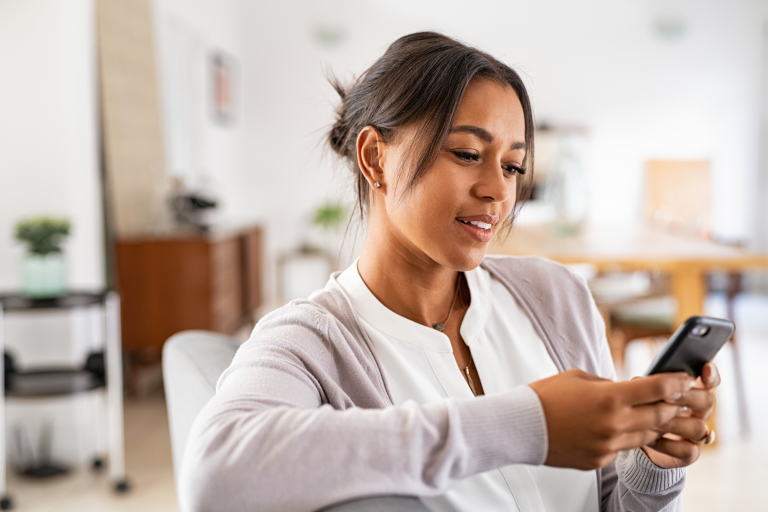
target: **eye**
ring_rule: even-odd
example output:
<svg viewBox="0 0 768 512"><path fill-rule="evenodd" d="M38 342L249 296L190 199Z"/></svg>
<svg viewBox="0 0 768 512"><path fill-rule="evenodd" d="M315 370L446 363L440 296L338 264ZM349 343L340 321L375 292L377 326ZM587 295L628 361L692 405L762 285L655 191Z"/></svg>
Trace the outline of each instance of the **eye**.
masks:
<svg viewBox="0 0 768 512"><path fill-rule="evenodd" d="M458 158L466 162L473 162L478 161L480 157L479 154L459 150L455 150L451 152Z"/></svg>
<svg viewBox="0 0 768 512"><path fill-rule="evenodd" d="M523 168L515 165L503 165L502 167L507 173L512 174L518 174L523 175L526 173L526 169Z"/></svg>

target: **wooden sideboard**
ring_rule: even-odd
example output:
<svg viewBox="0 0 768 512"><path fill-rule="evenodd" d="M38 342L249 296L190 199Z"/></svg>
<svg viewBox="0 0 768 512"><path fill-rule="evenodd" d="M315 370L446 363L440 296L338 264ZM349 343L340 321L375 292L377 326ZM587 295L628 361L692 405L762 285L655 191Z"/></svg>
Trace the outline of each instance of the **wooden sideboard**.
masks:
<svg viewBox="0 0 768 512"><path fill-rule="evenodd" d="M150 359L159 358L163 343L173 334L186 329L202 329L232 334L246 325L253 324L255 311L261 301L262 275L262 229L256 225L245 228L200 234L192 233L180 233L124 238L117 241L115 253L122 314L122 342L124 351Z"/></svg>

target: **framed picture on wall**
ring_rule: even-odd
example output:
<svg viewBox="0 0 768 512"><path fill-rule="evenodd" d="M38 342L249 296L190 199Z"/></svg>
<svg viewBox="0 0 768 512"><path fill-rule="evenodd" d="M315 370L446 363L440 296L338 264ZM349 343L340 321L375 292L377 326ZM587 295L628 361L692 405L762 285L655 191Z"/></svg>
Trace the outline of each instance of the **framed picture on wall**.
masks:
<svg viewBox="0 0 768 512"><path fill-rule="evenodd" d="M211 97L212 113L215 121L224 125L230 124L234 118L234 83L235 67L234 60L229 56L222 52L217 51L211 54L210 60L211 86Z"/></svg>

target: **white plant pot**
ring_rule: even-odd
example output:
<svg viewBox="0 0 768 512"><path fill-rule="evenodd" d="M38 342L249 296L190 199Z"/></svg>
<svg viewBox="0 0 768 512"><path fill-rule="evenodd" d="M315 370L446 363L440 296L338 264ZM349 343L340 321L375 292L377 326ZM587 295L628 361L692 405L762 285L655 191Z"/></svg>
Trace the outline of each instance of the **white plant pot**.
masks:
<svg viewBox="0 0 768 512"><path fill-rule="evenodd" d="M28 255L24 257L23 268L22 293L26 296L39 298L44 297L56 297L64 294L65 290L65 268L63 255L59 253L54 253L46 255Z"/></svg>

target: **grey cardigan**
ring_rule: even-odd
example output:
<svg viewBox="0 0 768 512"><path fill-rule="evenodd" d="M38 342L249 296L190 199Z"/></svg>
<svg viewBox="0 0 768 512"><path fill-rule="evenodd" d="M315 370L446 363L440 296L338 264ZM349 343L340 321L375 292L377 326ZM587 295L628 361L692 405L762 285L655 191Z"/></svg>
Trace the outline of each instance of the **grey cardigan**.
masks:
<svg viewBox="0 0 768 512"><path fill-rule="evenodd" d="M471 475L512 464L542 465L547 455L547 426L538 396L526 385L503 394L420 405L412 402L395 407L367 336L333 275L326 286L306 300L296 300L262 318L219 381L216 395L198 416L189 438L180 477L180 503L182 511L310 511L349 499L378 495L434 496L446 492L452 484ZM481 265L508 288L532 321L560 372L574 367L609 379L614 375L603 322L583 281L560 264L536 257L487 257ZM617 461L596 472L602 511L677 510L685 478L685 469L663 470L653 464L640 449L620 453Z"/></svg>

